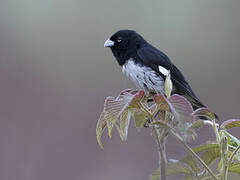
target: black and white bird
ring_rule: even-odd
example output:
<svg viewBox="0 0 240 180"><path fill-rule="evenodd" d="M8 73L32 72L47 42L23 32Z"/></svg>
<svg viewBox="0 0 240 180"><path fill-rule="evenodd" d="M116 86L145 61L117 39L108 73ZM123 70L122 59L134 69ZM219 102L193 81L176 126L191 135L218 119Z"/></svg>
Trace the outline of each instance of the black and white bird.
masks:
<svg viewBox="0 0 240 180"><path fill-rule="evenodd" d="M173 89L172 93L175 93L183 96L189 100L194 110L201 107L205 107L195 94L181 72L170 60L167 55L150 44L145 40L139 34L132 30L120 30L114 34L105 42L104 46L111 48L112 52L118 63L122 67L123 73L127 75L139 88L144 90L150 93L160 93L164 94L164 82L167 74L170 70L171 75L171 79L173 84Z"/></svg>

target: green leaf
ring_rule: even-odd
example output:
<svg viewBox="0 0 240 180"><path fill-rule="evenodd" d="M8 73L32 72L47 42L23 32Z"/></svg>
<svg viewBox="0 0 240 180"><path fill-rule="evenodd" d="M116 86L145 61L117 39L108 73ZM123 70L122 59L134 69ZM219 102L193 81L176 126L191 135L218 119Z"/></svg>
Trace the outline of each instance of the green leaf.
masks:
<svg viewBox="0 0 240 180"><path fill-rule="evenodd" d="M111 97L107 97L104 104L104 109L103 111L105 115L104 117L107 123L109 137L111 138L113 128L116 123L117 119L119 122L119 130L120 136L122 140L126 140L127 136L127 132L130 119L130 115L128 111L129 109L134 108L139 108L142 99L145 95L144 91L141 91L137 92L129 90L126 90L121 92L119 96L117 98Z"/></svg>
<svg viewBox="0 0 240 180"><path fill-rule="evenodd" d="M193 129L197 129L201 128L204 124L204 121L202 120L198 120L194 122L193 123L189 128Z"/></svg>
<svg viewBox="0 0 240 180"><path fill-rule="evenodd" d="M201 156L202 160L208 165L210 165L213 161L221 156L220 150L219 147L214 147L216 148L212 148L205 151Z"/></svg>
<svg viewBox="0 0 240 180"><path fill-rule="evenodd" d="M218 144L214 143L210 143L212 144L203 144L193 148L192 149L195 153L199 153L202 152L201 156L200 156L205 163L209 165L210 164L218 157L220 156L220 153ZM188 153L187 154L181 161L186 163L193 171L197 173L199 170L199 168L196 162L195 158L193 158L192 154Z"/></svg>
<svg viewBox="0 0 240 180"><path fill-rule="evenodd" d="M140 109L142 106L141 101L144 97L145 96L145 92L141 90L142 91L137 92L132 98L131 101L124 106L119 114L120 132L121 130L120 135L122 140L125 141L127 140L128 128L130 123L131 117L134 111L133 109Z"/></svg>
<svg viewBox="0 0 240 180"><path fill-rule="evenodd" d="M101 140L102 133L103 133L106 127L107 123L104 118L104 113L101 113L101 114L96 126L96 135L97 141L100 147L103 149L103 146Z"/></svg>
<svg viewBox="0 0 240 180"><path fill-rule="evenodd" d="M196 110L193 112L194 117L195 116L203 116L211 120L215 119L215 117L214 113L213 113L207 108L200 108Z"/></svg>
<svg viewBox="0 0 240 180"><path fill-rule="evenodd" d="M219 147L220 146L216 143L208 143L206 144L202 144L198 146L193 148L193 151L197 153L208 150L210 149Z"/></svg>
<svg viewBox="0 0 240 180"><path fill-rule="evenodd" d="M222 160L221 158L220 161L218 163L218 169L217 167L219 173L220 171L221 173L223 165Z"/></svg>
<svg viewBox="0 0 240 180"><path fill-rule="evenodd" d="M235 163L231 164L229 168L229 172L240 174L240 163Z"/></svg>
<svg viewBox="0 0 240 180"><path fill-rule="evenodd" d="M236 147L240 145L240 140L236 137L232 135L226 131L224 130L219 131L222 132L228 137L228 144L232 146Z"/></svg>
<svg viewBox="0 0 240 180"><path fill-rule="evenodd" d="M195 159L192 155L188 153L185 157L181 160L180 161L186 164L187 164L188 167L191 168L192 171L196 173L200 172L199 171L199 168L197 163Z"/></svg>
<svg viewBox="0 0 240 180"><path fill-rule="evenodd" d="M231 120L227 120L222 123L221 128L228 129L235 127L240 127L240 119L229 119Z"/></svg>
<svg viewBox="0 0 240 180"><path fill-rule="evenodd" d="M129 102L125 100L127 99L119 99L112 97L107 97L104 104L104 109L103 111L104 117L103 117L107 123L108 133L108 134L111 139L112 131L113 127L117 120L120 115L120 113L124 107L124 106Z"/></svg>
<svg viewBox="0 0 240 180"><path fill-rule="evenodd" d="M119 134L122 141L124 141L124 136L123 132L120 127L120 125L117 121L117 123L115 123L115 127L117 130Z"/></svg>
<svg viewBox="0 0 240 180"><path fill-rule="evenodd" d="M96 130L96 135L97 141L101 148L103 148L101 141L101 138L102 134L106 127L108 128L108 134L111 139L113 127L115 126L117 129L119 133L122 140L126 140L127 136L128 127L130 119L131 114L127 111L133 108L139 108L140 106L141 101L145 96L145 95L144 91L137 91L129 89L127 89L123 91L115 98L110 96L105 99L104 106L103 110L97 123Z"/></svg>
<svg viewBox="0 0 240 180"><path fill-rule="evenodd" d="M189 168L184 166L184 164L178 161L176 162L171 162L171 161L166 164L166 175L168 176L176 174L183 174L187 175L192 176L192 172ZM160 170L158 167L152 174L151 176L150 174L149 180L159 180L160 178Z"/></svg>
<svg viewBox="0 0 240 180"><path fill-rule="evenodd" d="M122 133L123 137L122 135L122 140L125 141L127 140L128 129L130 122L131 117L131 113L130 110L126 109L120 116L120 129Z"/></svg>
<svg viewBox="0 0 240 180"><path fill-rule="evenodd" d="M135 110L132 114L132 115L134 119L136 128L140 128L144 127L144 126L149 118L148 114L147 113L137 109L138 110Z"/></svg>

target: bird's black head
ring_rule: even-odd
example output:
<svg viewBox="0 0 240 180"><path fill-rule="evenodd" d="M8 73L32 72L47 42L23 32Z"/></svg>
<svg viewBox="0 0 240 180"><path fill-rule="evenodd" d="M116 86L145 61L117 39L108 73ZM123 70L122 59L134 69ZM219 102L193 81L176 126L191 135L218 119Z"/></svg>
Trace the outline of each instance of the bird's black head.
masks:
<svg viewBox="0 0 240 180"><path fill-rule="evenodd" d="M133 58L136 56L138 47L139 48L143 46L146 42L141 36L134 31L132 30L122 30L118 31L114 34L105 42L104 46L106 47L110 47L113 53L119 64L120 65L122 66L128 59Z"/></svg>

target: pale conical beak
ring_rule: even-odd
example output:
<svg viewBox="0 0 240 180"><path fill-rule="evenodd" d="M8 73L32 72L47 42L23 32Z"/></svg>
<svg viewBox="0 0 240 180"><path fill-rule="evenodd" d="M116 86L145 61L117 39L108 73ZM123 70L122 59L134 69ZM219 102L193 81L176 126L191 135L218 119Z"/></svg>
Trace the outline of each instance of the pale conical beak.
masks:
<svg viewBox="0 0 240 180"><path fill-rule="evenodd" d="M110 47L114 46L114 41L113 41L109 39L105 41L104 46L105 47Z"/></svg>

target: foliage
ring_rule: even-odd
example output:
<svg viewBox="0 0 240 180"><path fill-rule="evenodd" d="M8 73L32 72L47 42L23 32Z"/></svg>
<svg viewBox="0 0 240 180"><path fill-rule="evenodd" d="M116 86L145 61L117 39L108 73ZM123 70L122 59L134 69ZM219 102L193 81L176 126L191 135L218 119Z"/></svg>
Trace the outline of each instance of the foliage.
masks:
<svg viewBox="0 0 240 180"><path fill-rule="evenodd" d="M172 87L170 74L166 77L165 84L165 95L159 94L151 95L147 94L142 90L138 91L130 89L123 90L117 97L107 97L104 103L104 107L97 124L96 131L97 141L100 147L103 148L101 137L104 131L108 130L108 135L111 139L113 128L116 128L122 140L126 142L128 133L128 128L131 120L134 120L136 128L150 127L156 132L155 137L162 153L160 158L161 166L166 166L166 170L157 168L149 178L151 180L164 179L165 174L162 177L162 173L166 173L166 175L179 174L183 174L185 180L196 179L227 179L229 173L235 173L240 174L240 155L239 151L240 147L240 140L232 135L227 130L240 126L240 119L233 119L225 121L220 125L216 123L215 115L207 108L200 108L194 111L189 101L183 96L176 94L171 95ZM172 160L165 157L165 152L164 143L170 133L172 135L181 142L188 151L182 160ZM211 126L216 136L216 142L210 142L191 148L187 144L188 140L196 138L196 130L204 125ZM209 166L218 160L218 173L215 175ZM199 117L204 117L209 120L203 120ZM166 158L165 163L163 158Z"/></svg>

